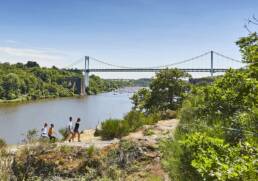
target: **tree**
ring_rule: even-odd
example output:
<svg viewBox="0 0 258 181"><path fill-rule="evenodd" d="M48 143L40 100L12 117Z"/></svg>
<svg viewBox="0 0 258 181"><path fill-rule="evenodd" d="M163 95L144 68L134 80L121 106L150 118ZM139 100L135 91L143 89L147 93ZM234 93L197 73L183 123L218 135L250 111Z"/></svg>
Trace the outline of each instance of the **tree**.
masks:
<svg viewBox="0 0 258 181"><path fill-rule="evenodd" d="M150 85L150 91L151 89L150 97L147 102L145 106L148 111L153 112L156 110L159 111L174 110L178 108L180 106L185 93L189 91L190 85L187 80L191 77L188 73L181 71L177 69L165 69L167 70L163 70L156 74L156 76L152 81Z"/></svg>
<svg viewBox="0 0 258 181"><path fill-rule="evenodd" d="M131 99L134 105L133 109L139 111L143 111L145 109L146 105L146 104L149 100L151 93L150 95L150 90L145 88L143 88L139 90L129 99Z"/></svg>
<svg viewBox="0 0 258 181"><path fill-rule="evenodd" d="M252 77L258 78L258 37L256 32L249 35L250 36L240 38L236 43L240 48L240 52L242 53L243 58L243 62L247 63L249 67L250 71Z"/></svg>
<svg viewBox="0 0 258 181"><path fill-rule="evenodd" d="M21 83L20 79L17 74L11 73L10 73L3 77L3 79L2 86L4 90L3 93L3 97L7 98L8 99L14 99L18 97L20 93L20 87Z"/></svg>
<svg viewBox="0 0 258 181"><path fill-rule="evenodd" d="M225 118L226 117L233 116L236 112L248 110L250 107L258 105L258 80L248 77L247 71L229 70L224 76L216 80L212 85L208 86L203 89L204 93L204 100L205 104L206 114L209 113L209 114L213 120L215 115Z"/></svg>
<svg viewBox="0 0 258 181"><path fill-rule="evenodd" d="M26 67L31 68L36 67L40 67L38 63L33 61L28 61L25 65Z"/></svg>

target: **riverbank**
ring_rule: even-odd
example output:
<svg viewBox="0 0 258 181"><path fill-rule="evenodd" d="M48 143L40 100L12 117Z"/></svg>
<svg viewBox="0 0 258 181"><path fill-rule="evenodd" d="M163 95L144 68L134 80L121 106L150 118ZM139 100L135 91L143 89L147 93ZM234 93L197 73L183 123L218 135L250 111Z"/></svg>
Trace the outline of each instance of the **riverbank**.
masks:
<svg viewBox="0 0 258 181"><path fill-rule="evenodd" d="M22 96L18 98L10 100L8 100L0 99L0 104L8 104L23 103L27 103L46 100L51 100L65 98L82 97L81 95L75 94L71 96L65 96L59 97L61 96L56 96L40 97L35 99L31 97L27 96Z"/></svg>
<svg viewBox="0 0 258 181"><path fill-rule="evenodd" d="M81 138L81 142L59 142L55 144L33 144L16 147L9 147L8 151L14 157L6 166L5 171L9 169L8 173L14 173L13 176L21 178L27 173L27 177L30 178L38 179L42 178L50 180L78 180L82 179L89 180L143 180L169 180L168 176L162 167L160 159L159 145L160 141L166 138L173 137L173 133L179 121L173 118L172 120L159 121L154 125L147 125L128 135L120 139L115 139L107 141L103 141L100 137L95 137L93 129L83 131ZM13 161L15 157L15 163Z"/></svg>

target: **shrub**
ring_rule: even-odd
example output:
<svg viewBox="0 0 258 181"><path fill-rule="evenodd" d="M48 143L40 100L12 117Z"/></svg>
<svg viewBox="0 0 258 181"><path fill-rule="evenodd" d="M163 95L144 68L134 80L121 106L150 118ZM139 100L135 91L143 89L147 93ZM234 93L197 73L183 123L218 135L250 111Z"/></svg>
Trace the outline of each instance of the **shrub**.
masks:
<svg viewBox="0 0 258 181"><path fill-rule="evenodd" d="M130 111L124 118L125 121L127 121L130 127L130 131L134 131L139 128L143 126L144 125L149 125L154 124L158 121L159 121L161 116L160 115L159 113L152 113L148 115L145 115L144 113L137 111Z"/></svg>
<svg viewBox="0 0 258 181"><path fill-rule="evenodd" d="M172 110L168 110L170 109L167 110L163 112L162 111L161 118L164 119L175 119L177 116L177 112Z"/></svg>
<svg viewBox="0 0 258 181"><path fill-rule="evenodd" d="M144 125L148 124L148 125L156 123L160 118L160 114L156 113L153 113L149 115L145 115L144 113L138 111L132 110L134 111L131 111L125 116L123 120L117 119L111 119L104 121L101 125L101 129L96 129L95 134L95 135L99 135L103 138L101 139L105 139L122 138L120 137L125 136L130 132L132 132L136 130Z"/></svg>
<svg viewBox="0 0 258 181"><path fill-rule="evenodd" d="M153 130L151 129L145 129L143 133L144 136L150 136L154 134Z"/></svg>
<svg viewBox="0 0 258 181"><path fill-rule="evenodd" d="M95 151L95 147L92 145L86 149L86 151L87 155L91 158L93 155Z"/></svg>
<svg viewBox="0 0 258 181"><path fill-rule="evenodd" d="M0 149L5 148L7 145L5 141L6 140L4 140L0 138Z"/></svg>
<svg viewBox="0 0 258 181"><path fill-rule="evenodd" d="M196 173L190 171L189 167L191 167L191 166L187 164L183 164L182 159L183 150L178 140L175 140L171 138L166 139L162 140L161 141L159 145L159 148L161 152L161 161L162 165L168 173L171 179L172 178L176 181L198 181L196 174Z"/></svg>
<svg viewBox="0 0 258 181"><path fill-rule="evenodd" d="M121 138L123 136L127 135L129 132L129 127L128 122L123 120L117 119L109 119L101 123L102 130L101 128L100 134L102 138L102 139L106 139Z"/></svg>
<svg viewBox="0 0 258 181"><path fill-rule="evenodd" d="M69 154L73 152L73 148L69 146L63 145L61 146L60 147L60 152L64 153L65 154Z"/></svg>
<svg viewBox="0 0 258 181"><path fill-rule="evenodd" d="M27 143L31 143L37 141L38 139L38 134L37 136L38 132L36 129L31 129L30 131L29 129L25 135L24 133L25 137L23 141L23 142Z"/></svg>
<svg viewBox="0 0 258 181"><path fill-rule="evenodd" d="M62 135L62 140L65 140L68 136L69 134L66 128L62 128L57 131Z"/></svg>
<svg viewBox="0 0 258 181"><path fill-rule="evenodd" d="M182 157L185 164L190 165L194 168L193 172L194 171L199 173L203 180L251 180L257 178L256 173L257 163L253 160L257 160L257 148L253 146L246 142L244 143L240 143L236 146L232 146L224 142L224 140L219 138L207 136L205 133L193 133L181 142L183 152Z"/></svg>

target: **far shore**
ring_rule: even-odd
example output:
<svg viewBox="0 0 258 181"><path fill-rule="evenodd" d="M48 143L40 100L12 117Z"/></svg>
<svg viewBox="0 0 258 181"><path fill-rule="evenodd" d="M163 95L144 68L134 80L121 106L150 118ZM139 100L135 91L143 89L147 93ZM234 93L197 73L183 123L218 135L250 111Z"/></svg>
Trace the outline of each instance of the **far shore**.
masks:
<svg viewBox="0 0 258 181"><path fill-rule="evenodd" d="M66 98L79 97L83 97L83 96L76 94L72 96L63 97L59 96L40 97L36 99L33 99L27 96L22 96L18 98L9 100L0 99L0 105L3 104L1 105L8 104L24 103L34 102L37 101L48 100L62 98Z"/></svg>

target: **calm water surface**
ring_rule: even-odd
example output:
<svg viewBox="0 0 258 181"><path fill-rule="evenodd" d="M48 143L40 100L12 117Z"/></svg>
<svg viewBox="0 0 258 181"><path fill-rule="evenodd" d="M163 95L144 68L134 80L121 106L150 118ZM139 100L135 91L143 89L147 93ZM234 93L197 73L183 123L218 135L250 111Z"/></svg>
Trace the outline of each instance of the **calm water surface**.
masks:
<svg viewBox="0 0 258 181"><path fill-rule="evenodd" d="M88 128L95 128L97 124L106 119L111 118L122 118L124 114L131 110L132 105L129 98L132 94L137 88L128 88L115 92L105 93L97 95L80 98L67 98L47 100L27 103L25 104L12 104L0 105L0 137L6 140L10 144L19 143L24 138L23 134L29 130L35 128L40 131L44 122L52 123L55 124L55 129L57 130L66 126L67 125L69 116L71 116L75 119L80 116L81 120L81 130Z"/></svg>

